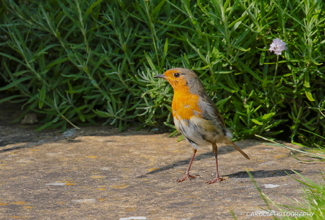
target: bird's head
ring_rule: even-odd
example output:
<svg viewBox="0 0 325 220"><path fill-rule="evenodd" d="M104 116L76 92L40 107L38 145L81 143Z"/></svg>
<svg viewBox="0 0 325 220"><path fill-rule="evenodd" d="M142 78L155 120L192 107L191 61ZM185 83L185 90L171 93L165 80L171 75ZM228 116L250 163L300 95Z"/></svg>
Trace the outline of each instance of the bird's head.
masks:
<svg viewBox="0 0 325 220"><path fill-rule="evenodd" d="M196 73L191 70L183 68L175 68L167 70L164 74L158 75L156 75L155 78L161 78L167 80L173 88L175 92L176 91L177 91L185 89L189 90L189 89L197 87L202 87L202 85Z"/></svg>

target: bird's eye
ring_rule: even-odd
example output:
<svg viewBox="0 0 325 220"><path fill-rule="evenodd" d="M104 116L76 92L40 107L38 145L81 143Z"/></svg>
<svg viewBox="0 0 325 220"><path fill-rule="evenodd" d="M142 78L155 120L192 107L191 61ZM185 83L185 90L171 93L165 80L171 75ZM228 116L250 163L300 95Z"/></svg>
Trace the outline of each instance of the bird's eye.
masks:
<svg viewBox="0 0 325 220"><path fill-rule="evenodd" d="M174 77L177 78L181 75L177 72L175 74L174 72Z"/></svg>

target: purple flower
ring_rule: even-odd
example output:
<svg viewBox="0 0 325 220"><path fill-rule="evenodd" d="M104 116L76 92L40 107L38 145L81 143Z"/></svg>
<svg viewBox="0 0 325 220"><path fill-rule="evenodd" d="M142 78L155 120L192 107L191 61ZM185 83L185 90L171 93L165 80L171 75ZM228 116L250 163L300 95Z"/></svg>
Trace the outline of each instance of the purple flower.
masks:
<svg viewBox="0 0 325 220"><path fill-rule="evenodd" d="M281 53L283 50L287 50L288 49L285 45L287 44L283 42L284 41L278 38L276 38L276 40L275 38L270 46L269 51L272 52L272 51L277 55L281 55Z"/></svg>

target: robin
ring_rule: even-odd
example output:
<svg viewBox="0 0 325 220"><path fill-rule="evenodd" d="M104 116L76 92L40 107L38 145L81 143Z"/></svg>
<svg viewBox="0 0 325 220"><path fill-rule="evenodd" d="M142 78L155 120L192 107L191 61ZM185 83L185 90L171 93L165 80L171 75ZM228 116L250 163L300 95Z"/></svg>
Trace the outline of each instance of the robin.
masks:
<svg viewBox="0 0 325 220"><path fill-rule="evenodd" d="M190 169L196 153L199 146L202 146L211 144L216 161L216 178L206 183L211 184L218 181L222 181L223 179L219 177L218 166L218 154L217 143L222 143L233 146L237 150L246 158L250 159L247 154L231 141L232 134L226 127L224 120L219 111L207 94L201 82L195 72L191 70L183 68L173 68L160 75L156 75L155 78L161 78L167 80L173 88L174 94L172 104L172 112L175 126L177 130L183 134L185 138L193 148L193 154L188 169L184 178L176 180L179 182L196 177L189 174Z"/></svg>

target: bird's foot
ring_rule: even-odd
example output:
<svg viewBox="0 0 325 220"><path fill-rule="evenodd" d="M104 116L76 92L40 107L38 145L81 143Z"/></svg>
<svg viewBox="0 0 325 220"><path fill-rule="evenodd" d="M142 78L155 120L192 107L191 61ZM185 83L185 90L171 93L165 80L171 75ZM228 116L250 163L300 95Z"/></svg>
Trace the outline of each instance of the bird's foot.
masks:
<svg viewBox="0 0 325 220"><path fill-rule="evenodd" d="M182 182L186 180L186 179L195 178L197 178L195 176L191 175L188 173L186 173L185 177L181 179L178 179L177 182Z"/></svg>
<svg viewBox="0 0 325 220"><path fill-rule="evenodd" d="M217 182L220 181L220 182L224 180L224 179L220 177L216 177L216 178L210 181L207 181L207 184L212 184Z"/></svg>

